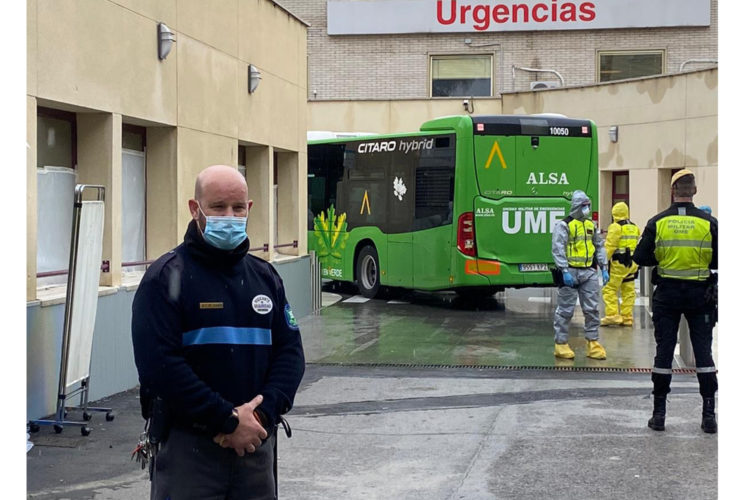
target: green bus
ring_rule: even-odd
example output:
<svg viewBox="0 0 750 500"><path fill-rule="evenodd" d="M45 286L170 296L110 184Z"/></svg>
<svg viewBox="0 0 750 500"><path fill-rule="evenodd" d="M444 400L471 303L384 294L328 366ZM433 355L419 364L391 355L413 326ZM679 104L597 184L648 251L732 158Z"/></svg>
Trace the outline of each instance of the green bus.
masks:
<svg viewBox="0 0 750 500"><path fill-rule="evenodd" d="M551 230L556 221L566 217L572 192L581 188L591 197L595 223L598 218L598 164L597 129L593 121L550 114L530 115L447 116L426 121L417 133L340 137L308 141L308 246L320 257L322 278L356 283L360 294L371 299L383 286L432 291L451 290L467 295L489 295L508 287L552 286Z"/></svg>

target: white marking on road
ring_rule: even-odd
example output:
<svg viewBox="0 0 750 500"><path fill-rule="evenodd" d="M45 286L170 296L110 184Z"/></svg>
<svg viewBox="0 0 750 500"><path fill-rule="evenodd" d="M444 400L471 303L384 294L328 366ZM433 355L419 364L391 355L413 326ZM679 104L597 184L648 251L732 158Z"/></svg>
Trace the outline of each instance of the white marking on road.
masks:
<svg viewBox="0 0 750 500"><path fill-rule="evenodd" d="M379 339L376 338L371 340L360 346L350 352L350 355L356 353L365 349L376 343Z"/></svg>
<svg viewBox="0 0 750 500"><path fill-rule="evenodd" d="M343 301L345 303L364 303L369 301L371 299L362 296L360 295L355 295Z"/></svg>

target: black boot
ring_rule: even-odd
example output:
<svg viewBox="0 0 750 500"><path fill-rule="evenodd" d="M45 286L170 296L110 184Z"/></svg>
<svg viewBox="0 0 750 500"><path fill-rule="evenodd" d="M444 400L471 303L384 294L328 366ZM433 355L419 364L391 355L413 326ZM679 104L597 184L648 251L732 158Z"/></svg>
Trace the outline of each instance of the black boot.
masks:
<svg viewBox="0 0 750 500"><path fill-rule="evenodd" d="M706 433L717 433L717 424L715 416L715 398L711 397L711 398L704 397L703 402L702 421L701 426L702 430Z"/></svg>
<svg viewBox="0 0 750 500"><path fill-rule="evenodd" d="M654 405L653 414L652 418L648 420L648 427L656 431L665 431L666 401L666 396L654 396Z"/></svg>

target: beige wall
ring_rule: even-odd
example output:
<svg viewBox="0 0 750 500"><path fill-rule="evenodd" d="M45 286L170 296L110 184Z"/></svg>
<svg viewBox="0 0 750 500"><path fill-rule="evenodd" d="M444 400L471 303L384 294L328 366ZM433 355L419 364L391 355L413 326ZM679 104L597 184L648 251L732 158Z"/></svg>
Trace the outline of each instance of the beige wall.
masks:
<svg viewBox="0 0 750 500"><path fill-rule="evenodd" d="M416 100L352 101L309 101L308 106L308 130L324 131L389 133L407 132L418 130L422 123L429 119L441 116L462 114L466 113L462 99L422 99ZM476 115L487 114L502 114L502 99L470 99L470 103Z"/></svg>
<svg viewBox="0 0 750 500"><path fill-rule="evenodd" d="M610 219L611 171L630 171L631 218L642 227L653 214L669 205L668 185L671 169L688 168L695 170L699 190L695 200L696 204L709 204L718 217L718 68L666 76L543 91L529 91L505 94L499 99L473 99L474 115L489 114L506 114L559 113L572 117L592 119L598 125L601 211L601 220L605 229ZM439 116L465 113L462 99L421 100L349 101L310 101L308 122L310 130L348 131L386 133L415 131L425 121ZM608 132L610 126L618 126L619 136L617 144L609 141Z"/></svg>
<svg viewBox="0 0 750 500"><path fill-rule="evenodd" d="M27 50L28 138L33 151L29 153L28 300L35 298L36 200L35 172L36 154L36 105L76 112L78 124L78 167L82 182L98 179L108 187L104 259L110 259L114 272L102 281L113 286L119 282L121 201L121 176L120 124L125 123L147 127L147 258L152 259L180 242L189 218L187 200L192 197L194 178L203 167L220 162L236 166L238 143L274 148L295 154L297 172L303 171L307 124L306 99L307 26L272 0L218 0L209 4L201 0L172 0L157 2L145 0L27 0ZM170 53L164 61L157 58L157 23L165 22L177 37ZM292 213L301 212L306 204L306 184L290 178L283 189L292 191ZM248 65L252 63L261 71L262 79L255 93L248 93ZM307 227L299 222L297 239L302 240Z"/></svg>

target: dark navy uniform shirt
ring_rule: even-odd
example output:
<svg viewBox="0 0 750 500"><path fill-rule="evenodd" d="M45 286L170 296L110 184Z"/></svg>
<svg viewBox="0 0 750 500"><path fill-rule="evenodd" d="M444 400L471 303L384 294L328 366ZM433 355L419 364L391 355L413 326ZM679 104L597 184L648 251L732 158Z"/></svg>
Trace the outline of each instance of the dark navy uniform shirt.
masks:
<svg viewBox="0 0 750 500"><path fill-rule="evenodd" d="M269 263L248 254L249 240L230 251L217 249L204 241L195 221L189 224L183 243L154 262L144 275L133 302L132 331L135 359L141 385L166 401L172 423L217 434L233 408L249 401L260 393L264 399L259 407L272 424L279 423L281 415L290 410L304 371L304 355L298 326L287 301L281 278Z"/></svg>

